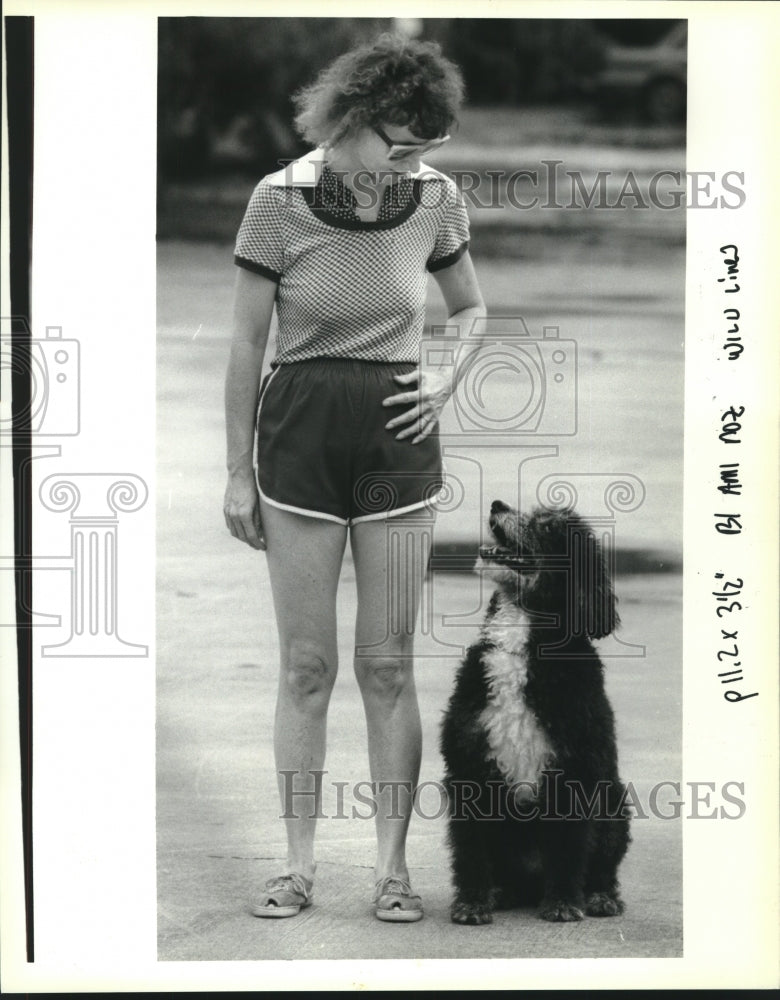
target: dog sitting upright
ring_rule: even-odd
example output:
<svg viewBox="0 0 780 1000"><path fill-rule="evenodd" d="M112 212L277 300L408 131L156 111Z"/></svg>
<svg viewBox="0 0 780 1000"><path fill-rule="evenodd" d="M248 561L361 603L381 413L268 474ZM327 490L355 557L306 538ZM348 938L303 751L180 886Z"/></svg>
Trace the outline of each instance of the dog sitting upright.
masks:
<svg viewBox="0 0 780 1000"><path fill-rule="evenodd" d="M613 713L604 689L602 664L590 640L607 636L619 623L610 576L594 531L572 510L537 510L526 517L497 500L492 505L489 525L496 544L482 547L477 567L497 583L478 639L460 667L441 729L441 749L446 766L445 784L450 800L449 836L455 894L450 917L459 924L491 923L493 909L534 904L542 918L553 921L581 920L583 915L612 916L623 912L616 872L629 843L629 821L619 777Z"/></svg>

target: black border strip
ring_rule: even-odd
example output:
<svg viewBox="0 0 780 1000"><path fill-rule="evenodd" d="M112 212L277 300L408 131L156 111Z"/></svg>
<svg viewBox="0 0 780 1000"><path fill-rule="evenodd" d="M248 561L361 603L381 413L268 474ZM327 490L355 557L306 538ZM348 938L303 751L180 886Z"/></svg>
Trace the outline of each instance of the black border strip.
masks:
<svg viewBox="0 0 780 1000"><path fill-rule="evenodd" d="M31 462L32 458L30 408L31 399L30 366L31 337L30 316L31 263L32 255L34 31L34 17L10 16L4 18L5 37L8 149L9 204L11 337L12 447L15 564L14 568L20 741L23 851L27 962L34 962L33 851L32 827L33 745L32 626L32 573L30 569L32 550Z"/></svg>

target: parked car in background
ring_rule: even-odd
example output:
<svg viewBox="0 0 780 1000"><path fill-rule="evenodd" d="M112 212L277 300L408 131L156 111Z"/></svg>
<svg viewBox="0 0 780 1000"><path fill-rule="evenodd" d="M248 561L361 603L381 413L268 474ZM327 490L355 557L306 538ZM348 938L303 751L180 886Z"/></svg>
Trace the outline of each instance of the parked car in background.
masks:
<svg viewBox="0 0 780 1000"><path fill-rule="evenodd" d="M672 124L685 120L687 100L687 21L676 22L658 41L648 45L631 45L609 42L604 49L604 66L588 83L588 89L604 109L631 102L643 117L655 124Z"/></svg>

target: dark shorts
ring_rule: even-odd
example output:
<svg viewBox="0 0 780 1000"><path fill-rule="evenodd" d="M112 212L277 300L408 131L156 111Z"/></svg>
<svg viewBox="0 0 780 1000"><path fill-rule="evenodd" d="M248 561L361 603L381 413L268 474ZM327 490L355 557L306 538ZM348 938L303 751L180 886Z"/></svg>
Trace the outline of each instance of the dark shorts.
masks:
<svg viewBox="0 0 780 1000"><path fill-rule="evenodd" d="M412 436L397 441L395 436L406 424L387 430L384 424L414 404L384 408L383 399L416 388L395 381L394 376L414 371L417 366L411 363L390 363L322 358L277 366L263 381L258 405L255 462L258 488L264 500L277 508L347 524L383 518L433 504L444 485L438 429L414 446Z"/></svg>

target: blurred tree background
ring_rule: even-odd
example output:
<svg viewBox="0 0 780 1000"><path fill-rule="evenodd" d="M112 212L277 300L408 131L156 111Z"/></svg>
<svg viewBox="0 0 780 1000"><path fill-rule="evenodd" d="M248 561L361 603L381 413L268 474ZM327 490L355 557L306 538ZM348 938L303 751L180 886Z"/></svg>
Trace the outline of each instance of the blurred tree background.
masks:
<svg viewBox="0 0 780 1000"><path fill-rule="evenodd" d="M558 102L578 96L580 80L601 68L604 39L588 21L553 19L455 19L441 25L431 24L431 34L441 42L446 53L461 66L465 76L470 104L521 105Z"/></svg>
<svg viewBox="0 0 780 1000"><path fill-rule="evenodd" d="M201 176L217 168L242 166L260 173L274 168L280 155L295 155L304 149L292 128L292 93L315 77L323 66L353 45L391 27L390 19L302 18L230 18L189 17L159 19L158 98L158 171L169 179Z"/></svg>
<svg viewBox="0 0 780 1000"><path fill-rule="evenodd" d="M460 65L465 76L469 105L520 105L558 104L577 97L582 80L599 70L609 36L588 20L544 19L415 19L399 24L392 18L185 18L159 18L158 138L158 176L161 182L192 179L220 172L242 170L258 175L276 168L278 158L299 155L305 148L292 129L292 93L313 79L324 65L357 43L371 39L382 31L398 29L440 42L445 53ZM641 40L663 23L644 20L632 23Z"/></svg>

